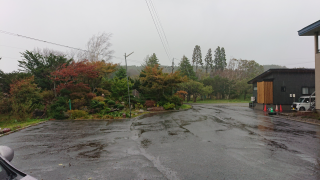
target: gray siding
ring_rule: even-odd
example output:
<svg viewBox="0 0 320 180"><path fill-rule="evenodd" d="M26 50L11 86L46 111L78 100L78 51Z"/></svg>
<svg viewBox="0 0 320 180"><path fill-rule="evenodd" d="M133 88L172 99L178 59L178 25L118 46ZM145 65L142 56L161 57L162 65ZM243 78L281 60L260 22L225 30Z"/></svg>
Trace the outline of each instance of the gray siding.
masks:
<svg viewBox="0 0 320 180"><path fill-rule="evenodd" d="M274 104L291 104L294 100L294 98L290 97L290 94L295 94L295 100L297 100L301 95L302 97L302 87L315 87L315 74L313 73L274 73L273 88L273 100ZM286 88L286 92L281 92L281 87L283 86L287 87ZM309 92L310 95L313 92Z"/></svg>

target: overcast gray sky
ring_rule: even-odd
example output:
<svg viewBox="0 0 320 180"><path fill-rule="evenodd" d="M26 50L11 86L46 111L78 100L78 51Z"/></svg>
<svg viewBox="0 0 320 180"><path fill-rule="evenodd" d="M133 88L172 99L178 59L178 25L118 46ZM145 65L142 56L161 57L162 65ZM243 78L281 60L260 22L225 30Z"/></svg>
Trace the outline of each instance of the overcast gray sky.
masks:
<svg viewBox="0 0 320 180"><path fill-rule="evenodd" d="M231 57L250 60L254 60L260 64L273 64L284 65L288 67L301 67L314 68L314 44L313 37L299 37L297 31L310 24L320 19L320 0L212 0L208 1L202 0L153 0L168 41L172 57L179 59L185 54L190 59L195 45L200 45L203 58L210 47L213 51L217 46L226 48L227 62ZM129 58L128 65L139 65L146 55L156 53L162 65L171 65L171 60L167 57L151 17L145 0L86 0L0 0L0 30L23 35L65 45L78 48L85 49L85 45L91 36L100 32L106 32L114 34L111 40L112 45L111 49L115 50L114 56L123 57L124 53L135 52ZM0 69L7 73L18 69L17 60L21 58L20 52L27 50L32 50L37 47L54 49L65 52L70 49L0 33ZM124 64L124 60L113 58L112 62Z"/></svg>

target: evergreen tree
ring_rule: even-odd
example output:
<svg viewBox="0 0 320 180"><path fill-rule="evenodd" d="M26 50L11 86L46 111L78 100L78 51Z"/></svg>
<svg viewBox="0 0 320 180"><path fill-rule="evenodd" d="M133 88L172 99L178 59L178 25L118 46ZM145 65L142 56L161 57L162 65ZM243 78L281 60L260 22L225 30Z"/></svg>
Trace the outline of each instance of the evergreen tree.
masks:
<svg viewBox="0 0 320 180"><path fill-rule="evenodd" d="M157 58L155 53L153 53L149 59L148 64L150 67L154 67L156 65L160 65L159 62L158 58Z"/></svg>
<svg viewBox="0 0 320 180"><path fill-rule="evenodd" d="M192 59L193 67L195 63L196 65L196 73L197 71L198 65L204 66L203 65L202 58L201 49L199 45L196 45L193 52Z"/></svg>
<svg viewBox="0 0 320 180"><path fill-rule="evenodd" d="M218 46L215 51L214 58L214 65L215 63L214 67L215 71L219 69L218 67L219 67L220 58L219 60L221 51L219 46Z"/></svg>
<svg viewBox="0 0 320 180"><path fill-rule="evenodd" d="M124 69L121 65L120 67L116 73L115 74L116 77L120 79L126 78L127 74L126 73L126 69Z"/></svg>
<svg viewBox="0 0 320 180"><path fill-rule="evenodd" d="M181 76L186 76L190 79L195 80L197 79L194 70L193 72L193 68L189 60L186 56L182 56L184 57L182 58L179 64L179 68L178 69L180 72Z"/></svg>
<svg viewBox="0 0 320 180"><path fill-rule="evenodd" d="M206 74L208 70L210 67L212 70L213 66L212 51L210 47L209 49L206 56L204 62L205 60L205 64Z"/></svg>
<svg viewBox="0 0 320 180"><path fill-rule="evenodd" d="M222 46L220 56L219 60L220 58L220 69L223 70L225 69L227 65L226 61L226 57L225 50Z"/></svg>
<svg viewBox="0 0 320 180"><path fill-rule="evenodd" d="M214 54L215 59L214 57L215 70L224 70L226 67L227 66L226 59L225 49L223 48L224 47L220 48L219 45L215 51L215 56Z"/></svg>
<svg viewBox="0 0 320 180"><path fill-rule="evenodd" d="M159 65L158 67L160 67L159 60L158 59L155 53L153 53L150 57L148 54L144 60L144 63L141 65L143 69L147 67L147 66L152 67L156 66L154 65Z"/></svg>
<svg viewBox="0 0 320 180"><path fill-rule="evenodd" d="M23 60L18 60L18 65L21 69L20 68L21 71L30 73L34 76L34 80L35 82L41 89L46 90L50 90L53 86L54 83L52 81L49 77L50 73L56 70L64 64L68 65L72 60L73 59L69 59L64 55L56 55L52 53L48 55L42 55L38 53L29 51L28 50L22 53Z"/></svg>

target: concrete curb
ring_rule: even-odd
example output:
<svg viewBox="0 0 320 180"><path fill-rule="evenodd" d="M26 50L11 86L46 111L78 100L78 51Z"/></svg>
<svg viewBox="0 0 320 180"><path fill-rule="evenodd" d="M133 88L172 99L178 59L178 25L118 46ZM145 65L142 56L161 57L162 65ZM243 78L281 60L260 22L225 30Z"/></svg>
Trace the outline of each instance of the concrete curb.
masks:
<svg viewBox="0 0 320 180"><path fill-rule="evenodd" d="M0 134L0 137L11 134L12 133L25 129L29 127L34 126L47 122L48 120L47 121L43 121L38 123L26 126L22 128L17 129L13 131L10 131L6 133L2 134Z"/></svg>

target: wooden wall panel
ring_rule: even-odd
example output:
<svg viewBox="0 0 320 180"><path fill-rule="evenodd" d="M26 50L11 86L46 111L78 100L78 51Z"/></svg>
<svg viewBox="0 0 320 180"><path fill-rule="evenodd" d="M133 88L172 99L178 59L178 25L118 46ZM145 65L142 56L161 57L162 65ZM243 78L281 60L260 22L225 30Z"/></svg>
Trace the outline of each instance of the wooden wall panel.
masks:
<svg viewBox="0 0 320 180"><path fill-rule="evenodd" d="M273 82L257 82L257 102L263 104L273 104Z"/></svg>
<svg viewBox="0 0 320 180"><path fill-rule="evenodd" d="M264 88L265 99L264 97L265 102L263 103L268 104L273 104L273 82L264 82L265 90Z"/></svg>
<svg viewBox="0 0 320 180"><path fill-rule="evenodd" d="M257 82L257 102L259 103L263 103L264 101L264 93L263 82Z"/></svg>

